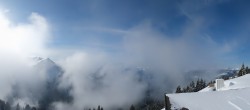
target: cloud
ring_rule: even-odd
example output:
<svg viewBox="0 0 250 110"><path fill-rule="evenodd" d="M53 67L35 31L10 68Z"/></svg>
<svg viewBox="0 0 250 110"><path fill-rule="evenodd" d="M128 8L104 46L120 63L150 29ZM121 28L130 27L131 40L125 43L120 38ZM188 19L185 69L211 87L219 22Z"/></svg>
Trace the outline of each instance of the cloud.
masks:
<svg viewBox="0 0 250 110"><path fill-rule="evenodd" d="M190 24L181 35L180 37L174 38L170 36L167 36L160 31L153 27L151 23L143 23L131 29L129 34L124 37L124 50L122 54L126 62L134 66L138 65L147 69L147 71L151 71L152 76L155 78L151 80L153 87L160 90L154 95L156 96L163 93L171 88L171 86L183 83L188 74L187 75L187 71L196 70L213 70L222 67L220 59L220 55L225 55L225 52L221 52L222 44L218 44L211 39L204 39L205 35L203 37L199 30L202 25ZM208 75L207 73L207 78L211 78L212 74ZM170 85L164 87L161 85Z"/></svg>
<svg viewBox="0 0 250 110"><path fill-rule="evenodd" d="M45 45L48 41L50 35L49 34L49 27L47 22L45 18L44 18L40 15L36 13L32 13L28 19L30 23L15 23L9 20L6 14L8 14L1 10L0 15L0 19L1 23L0 24L0 28L2 32L0 34L0 48L2 51L9 52L17 54L29 55L33 54L36 55L43 55L46 53L45 49Z"/></svg>
<svg viewBox="0 0 250 110"><path fill-rule="evenodd" d="M219 59L228 52L221 50L225 50L225 44L218 44L210 37L199 32L204 23L201 21L190 23L179 37L174 38L166 35L153 26L151 22L144 22L126 31L127 33L122 35L122 43L116 46L122 50L112 53L101 51L95 51L95 52L80 50L60 61L61 66L63 67L65 71L64 78L61 83L61 87L73 86L71 93L74 97L73 104L54 103L58 109L64 108L64 106L74 109L81 109L91 107L95 107L99 105L103 106L108 109L115 107L123 107L137 102L145 95L145 91L149 89L153 89L152 96L159 98L161 98L164 93L171 90L179 84L184 83L187 77L193 77L188 74L193 70L207 70L204 75L206 79L212 78L216 73L213 71L222 67L223 61ZM143 70L144 74L140 74L139 70Z"/></svg>
<svg viewBox="0 0 250 110"><path fill-rule="evenodd" d="M187 27L180 37L174 38L170 36L167 36L153 27L150 23L143 23L131 29L129 34L125 35L123 44L125 52L124 54L128 56L126 57L132 56L133 59L130 60L140 62L143 64L150 65L146 67L158 66L157 67L161 66L167 68L168 71L188 68L191 69L200 68L201 62L212 63L212 59L217 56L214 55L213 52L219 50L221 45L217 44L209 39L205 39L199 32L199 27L191 25ZM193 66L189 65L190 62L192 62ZM205 61L210 60L210 62ZM202 65L205 66L207 65Z"/></svg>
<svg viewBox="0 0 250 110"><path fill-rule="evenodd" d="M188 17L188 18L192 20L193 19L202 15L204 16L204 14L209 14L207 13L201 13L204 11L208 8L211 8L216 5L226 3L231 1L233 0L193 0L189 1L181 0L178 5L179 11L184 15ZM208 15L207 17L209 17Z"/></svg>
<svg viewBox="0 0 250 110"><path fill-rule="evenodd" d="M65 109L74 109L76 110L101 105L106 109L115 107L119 108L133 104L140 100L144 97L146 90L153 88L152 95L156 97L162 97L162 94L173 89L177 84L184 83L185 79L188 75L188 71L200 69L214 69L220 67L224 60L218 60L233 48L226 44L220 44L216 42L209 36L201 32L204 25L204 19L200 18L192 19L178 37L168 36L156 28L152 22L143 22L127 30L104 28L94 28L94 30L102 32L113 33L121 37L121 43L114 45L121 50L115 52L95 51L89 51L91 48L85 50L77 49L70 49L64 52L62 48L54 49L53 55L59 59L57 61L64 70L63 78L60 83L61 88L72 86L70 93L74 98L73 103L63 103L59 101L54 103L55 107L60 110ZM0 12L0 30L4 30L0 34L0 68L1 72L0 83L0 88L3 88L0 95L0 98L6 98L12 90L12 85L19 84L21 89L20 91L24 98L29 103L34 102L34 99L29 99L30 95L30 90L38 95L42 92L43 86L45 79L45 73L34 71L27 56L32 55L46 56L51 54L46 46L51 37L49 25L44 17L36 13L32 13L28 19L28 23L14 23L6 16L6 12ZM143 74L139 73L143 70Z"/></svg>
<svg viewBox="0 0 250 110"><path fill-rule="evenodd" d="M70 84L74 85L73 86L73 90L71 92L74 97L74 102L73 107L79 109L98 106L101 105L107 108L114 107L121 107L125 105L129 105L139 100L144 94L146 87L145 83L140 83L137 79L135 74L124 71L124 68L118 65L113 64L112 59L100 53L96 54L97 55L86 53L77 53L72 56L68 57L66 60L61 62L62 66L65 70L64 78L62 81L63 86Z"/></svg>
<svg viewBox="0 0 250 110"><path fill-rule="evenodd" d="M29 17L27 23L17 23L10 20L7 15L7 11L2 10L0 13L0 31L1 29L0 38L0 68L1 72L0 73L0 86L1 90L0 99L8 100L9 96L13 93L18 92L14 90L18 89L19 95L20 93L22 99L17 100L24 100L30 104L37 104L36 98L39 97L45 80L45 73L35 71L33 67L34 62L28 56L38 55L42 55L40 56L46 55L46 44L50 36L49 31L49 25L44 17L36 13L32 13Z"/></svg>
<svg viewBox="0 0 250 110"><path fill-rule="evenodd" d="M87 26L89 27L76 27L75 30L87 31L85 30L89 31L98 32L108 33L121 35L120 34L122 35L128 33L128 31L119 29L112 28L102 27L93 27Z"/></svg>

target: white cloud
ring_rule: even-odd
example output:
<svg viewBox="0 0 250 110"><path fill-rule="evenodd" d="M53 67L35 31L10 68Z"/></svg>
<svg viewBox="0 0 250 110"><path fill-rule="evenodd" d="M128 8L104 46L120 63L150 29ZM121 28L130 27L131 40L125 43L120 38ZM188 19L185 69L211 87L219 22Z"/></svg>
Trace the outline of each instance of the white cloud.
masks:
<svg viewBox="0 0 250 110"><path fill-rule="evenodd" d="M29 17L27 23L17 23L10 20L7 15L8 13L4 10L0 10L0 68L0 86L1 90L0 99L6 99L6 96L10 95L13 91L12 90L13 85L19 85L20 87L19 94L23 95L23 100L30 101L25 103L35 104L34 100L29 96L35 96L32 98L36 98L41 93L40 89L45 79L44 77L44 73L35 72L32 66L30 61L29 56L38 55L42 55L42 56L47 54L46 43L50 37L49 32L49 27L47 22L45 18L40 15L36 13L32 13ZM33 91L33 93L29 92Z"/></svg>
<svg viewBox="0 0 250 110"><path fill-rule="evenodd" d="M200 25L201 27L203 22L199 21L187 27L186 31L183 31L182 36L174 38L167 36L153 27L150 23L145 22L130 29L124 34L122 44L118 46L122 49L116 53L107 53L102 51L92 52L81 50L61 60L61 64L65 71L64 78L62 81L61 86L67 86L72 84L73 88L71 92L74 97L74 102L72 105L60 103L55 104L59 109L65 107L71 107L75 109L82 109L89 106L94 107L98 105L104 106L106 109L112 107L123 107L121 106L132 104L142 98L147 87L148 87L147 82L154 89L153 96L160 97L168 90L183 82L187 76L187 71L208 69L214 70L221 66L221 60L216 60L226 53L222 51L224 44L218 44L210 38L199 33ZM136 68L141 67L145 69L147 74L149 74L152 78L142 82L138 81L139 77ZM211 74L206 74L207 78L216 73ZM127 69L133 69L130 71L124 71Z"/></svg>
<svg viewBox="0 0 250 110"><path fill-rule="evenodd" d="M106 107L107 109L111 107L120 107L125 105L129 105L138 100L144 95L143 93L145 90L146 85L137 81L136 74L124 73L124 68L118 65L113 64L110 58L101 53L97 54L97 55L85 53L77 53L72 56L68 57L66 60L61 62L62 65L65 70L64 79L62 83L65 85L72 84L73 88L72 93L74 97L74 102L73 107L76 107L78 109L82 109L86 107L94 107L100 105Z"/></svg>
<svg viewBox="0 0 250 110"><path fill-rule="evenodd" d="M29 18L29 23L15 23L9 20L5 13L2 11L0 11L0 27L1 31L0 36L0 48L2 52L9 52L22 55L33 55L31 54L43 55L46 53L45 49L45 45L47 41L49 38L49 32L48 23L47 23L45 18L44 18L40 15L36 13L32 13L30 17Z"/></svg>
<svg viewBox="0 0 250 110"><path fill-rule="evenodd" d="M62 48L53 50L53 54L60 58L58 61L65 71L60 87L70 86L72 83L73 89L71 93L74 97L73 104L64 104L56 101L55 106L59 109L65 108L81 109L85 107L96 107L98 104L107 108L116 107L133 104L142 98L147 87L145 82L138 81L139 77L136 70L128 71L124 71L127 69L139 67L145 68L148 74L150 74L153 78L149 80L155 90L155 95L162 96L170 87L180 83L184 78L185 72L190 70L199 69L216 68L219 61L218 60L224 53L220 49L229 50L231 49L227 45L223 48L223 44L218 44L210 38L203 37L199 30L202 26L203 22L201 19L190 24L183 32L180 37L172 38L155 29L150 23L143 23L130 29L125 31L121 30L105 28L97 28L98 31L117 33L122 36L122 44L115 46L119 47L120 51L116 53L107 53L98 51L92 52L77 49L74 54L70 54L73 49L68 50L64 54ZM36 13L32 13L28 23L15 23L8 19L5 12L1 11L0 14L0 73L0 88L5 88L1 90L0 98L3 98L11 92L11 84L20 83L24 89L22 91L26 96L25 88L29 87L36 90L41 86L44 79L43 74L35 73L32 70L26 58L27 55L33 55L46 56L48 51L46 44L50 38L49 25L44 17ZM59 50L61 54L57 54Z"/></svg>

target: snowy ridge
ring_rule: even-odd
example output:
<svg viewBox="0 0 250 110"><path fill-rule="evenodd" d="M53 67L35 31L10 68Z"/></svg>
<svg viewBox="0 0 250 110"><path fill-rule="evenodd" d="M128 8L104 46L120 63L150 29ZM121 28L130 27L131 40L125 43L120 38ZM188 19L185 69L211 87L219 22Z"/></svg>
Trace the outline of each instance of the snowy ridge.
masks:
<svg viewBox="0 0 250 110"><path fill-rule="evenodd" d="M49 58L33 57L32 58L32 59L34 63L33 68L34 66L34 68L37 72L41 72L46 73L47 80L50 82L53 81L59 77L59 76L63 74L63 72L62 68Z"/></svg>
<svg viewBox="0 0 250 110"><path fill-rule="evenodd" d="M183 107L187 108L190 110L250 110L250 94L249 96L250 90L250 74L249 74L236 78L224 81L225 86L219 91L212 91L214 87L207 87L202 90L198 92L192 93L171 94L166 94L169 98L172 105L172 110L177 110Z"/></svg>
<svg viewBox="0 0 250 110"><path fill-rule="evenodd" d="M30 57L30 59L32 59L34 61L38 62L42 60L44 60L44 58L40 57Z"/></svg>

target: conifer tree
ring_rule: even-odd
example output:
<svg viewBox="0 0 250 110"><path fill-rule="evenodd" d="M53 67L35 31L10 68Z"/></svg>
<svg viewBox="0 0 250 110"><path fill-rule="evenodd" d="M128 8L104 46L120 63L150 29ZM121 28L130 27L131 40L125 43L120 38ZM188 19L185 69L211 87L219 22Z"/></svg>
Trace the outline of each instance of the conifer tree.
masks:
<svg viewBox="0 0 250 110"><path fill-rule="evenodd" d="M201 84L202 88L200 89L206 88L207 85L205 80L202 80L202 86Z"/></svg>
<svg viewBox="0 0 250 110"><path fill-rule="evenodd" d="M248 66L245 68L246 74L250 74L248 73L250 72Z"/></svg>
<svg viewBox="0 0 250 110"><path fill-rule="evenodd" d="M31 108L29 104L26 105L24 110L31 110Z"/></svg>
<svg viewBox="0 0 250 110"><path fill-rule="evenodd" d="M7 102L6 101L5 108L4 110L11 110L11 107L9 103Z"/></svg>
<svg viewBox="0 0 250 110"><path fill-rule="evenodd" d="M21 110L19 103L16 105L16 110Z"/></svg>
<svg viewBox="0 0 250 110"><path fill-rule="evenodd" d="M135 109L134 105L131 105L130 110L135 110Z"/></svg>
<svg viewBox="0 0 250 110"><path fill-rule="evenodd" d="M243 63L240 70L239 69L238 76L244 76L242 75L246 74L244 63Z"/></svg>
<svg viewBox="0 0 250 110"><path fill-rule="evenodd" d="M180 86L179 85L176 89L176 93L181 93L182 91Z"/></svg>
<svg viewBox="0 0 250 110"><path fill-rule="evenodd" d="M5 102L1 100L0 101L0 110L4 110Z"/></svg>
<svg viewBox="0 0 250 110"><path fill-rule="evenodd" d="M32 107L32 109L30 110L37 110L36 107Z"/></svg>
<svg viewBox="0 0 250 110"><path fill-rule="evenodd" d="M198 92L200 88L200 79L198 79L196 83L195 89L194 92Z"/></svg>
<svg viewBox="0 0 250 110"><path fill-rule="evenodd" d="M193 80L190 84L190 92L194 92L195 86L195 84Z"/></svg>
<svg viewBox="0 0 250 110"><path fill-rule="evenodd" d="M184 93L186 93L187 92L187 88L183 88L181 92Z"/></svg>
<svg viewBox="0 0 250 110"><path fill-rule="evenodd" d="M186 92L192 92L189 86L186 87Z"/></svg>

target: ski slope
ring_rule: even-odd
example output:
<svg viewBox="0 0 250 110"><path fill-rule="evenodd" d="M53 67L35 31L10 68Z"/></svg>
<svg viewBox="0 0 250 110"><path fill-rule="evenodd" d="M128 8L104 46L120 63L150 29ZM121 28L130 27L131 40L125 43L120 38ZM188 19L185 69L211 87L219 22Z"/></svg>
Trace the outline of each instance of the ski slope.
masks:
<svg viewBox="0 0 250 110"><path fill-rule="evenodd" d="M199 92L191 93L170 94L166 94L170 99L170 101L172 105L172 109L176 109L184 107L189 109L190 110L250 110L250 74L248 74L241 77L236 78L228 80L224 82L225 86L218 91L212 91L213 87L208 87L204 89Z"/></svg>

